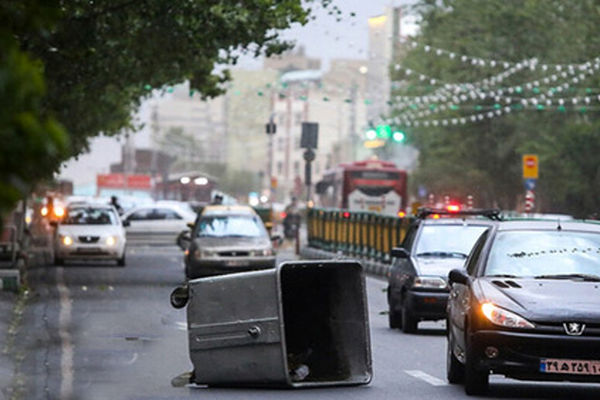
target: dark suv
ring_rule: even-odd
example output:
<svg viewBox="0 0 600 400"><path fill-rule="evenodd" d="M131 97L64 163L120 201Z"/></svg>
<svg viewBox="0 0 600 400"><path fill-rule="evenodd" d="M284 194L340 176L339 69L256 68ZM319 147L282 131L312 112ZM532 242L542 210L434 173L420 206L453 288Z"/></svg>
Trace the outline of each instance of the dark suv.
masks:
<svg viewBox="0 0 600 400"><path fill-rule="evenodd" d="M449 291L447 280L448 272L453 269L462 267L471 249L477 240L499 217L499 210L481 210L455 211L428 209L421 209L416 221L409 228L401 247L392 249L392 266L388 281L389 326L393 329L400 328L406 333L417 332L418 322L425 320L441 320L446 318L446 309Z"/></svg>

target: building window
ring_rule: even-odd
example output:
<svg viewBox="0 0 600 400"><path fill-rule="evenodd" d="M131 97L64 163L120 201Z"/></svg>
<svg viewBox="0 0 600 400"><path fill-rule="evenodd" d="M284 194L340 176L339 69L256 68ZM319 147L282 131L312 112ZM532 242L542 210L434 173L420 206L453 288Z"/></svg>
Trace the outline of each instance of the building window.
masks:
<svg viewBox="0 0 600 400"><path fill-rule="evenodd" d="M299 161L295 161L293 165L295 175L299 175L300 171L300 163Z"/></svg>
<svg viewBox="0 0 600 400"><path fill-rule="evenodd" d="M278 175L282 175L283 173L283 163L282 161L278 161L277 164L277 173Z"/></svg>
<svg viewBox="0 0 600 400"><path fill-rule="evenodd" d="M277 150L280 151L284 151L285 149L286 138L282 137L279 137L277 140Z"/></svg>
<svg viewBox="0 0 600 400"><path fill-rule="evenodd" d="M300 125L303 121L303 112L296 112L294 116L294 121L295 125Z"/></svg>

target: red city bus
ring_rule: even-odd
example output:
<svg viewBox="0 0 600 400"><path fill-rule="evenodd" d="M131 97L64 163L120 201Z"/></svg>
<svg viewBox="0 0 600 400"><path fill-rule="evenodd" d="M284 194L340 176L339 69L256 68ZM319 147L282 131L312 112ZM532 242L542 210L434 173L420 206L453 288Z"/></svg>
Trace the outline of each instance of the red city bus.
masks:
<svg viewBox="0 0 600 400"><path fill-rule="evenodd" d="M370 160L342 164L324 173L323 178L316 186L316 191L319 196L320 206L325 207L348 209L350 211L370 211L388 215L397 215L404 216L407 205L407 176L406 171L398 169L393 162Z"/></svg>

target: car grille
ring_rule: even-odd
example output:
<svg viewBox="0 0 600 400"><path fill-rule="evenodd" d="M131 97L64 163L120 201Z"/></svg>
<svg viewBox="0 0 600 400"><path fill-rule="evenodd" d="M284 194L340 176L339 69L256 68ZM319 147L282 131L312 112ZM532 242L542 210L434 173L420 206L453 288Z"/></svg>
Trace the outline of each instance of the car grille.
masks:
<svg viewBox="0 0 600 400"><path fill-rule="evenodd" d="M95 243L99 241L100 237L98 236L79 236L78 238L80 243Z"/></svg>
<svg viewBox="0 0 600 400"><path fill-rule="evenodd" d="M224 252L219 252L218 255L222 257L245 257L249 256L249 252L247 251L222 251Z"/></svg>
<svg viewBox="0 0 600 400"><path fill-rule="evenodd" d="M522 345L514 343L508 346L512 351L529 356L544 358L558 358L581 359L590 359L595 360L599 359L597 345L596 348L591 348L589 344L565 343L545 343L542 341L538 341L533 346L530 342Z"/></svg>

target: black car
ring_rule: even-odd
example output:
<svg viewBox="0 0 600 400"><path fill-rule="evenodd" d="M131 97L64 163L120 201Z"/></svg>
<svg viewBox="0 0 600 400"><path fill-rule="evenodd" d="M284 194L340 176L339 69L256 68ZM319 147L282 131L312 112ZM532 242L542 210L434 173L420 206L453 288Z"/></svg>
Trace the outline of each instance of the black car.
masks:
<svg viewBox="0 0 600 400"><path fill-rule="evenodd" d="M454 268L462 267L472 247L482 233L488 229L498 217L498 210L487 210L463 212L448 212L444 210L423 210L408 231L401 247L392 250L393 261L388 280L389 328L402 328L405 333L412 333L417 331L419 321L428 320L441 320L446 318L446 308L449 290L446 279L449 271Z"/></svg>
<svg viewBox="0 0 600 400"><path fill-rule="evenodd" d="M464 383L467 394L484 394L488 389L490 373L526 380L579 381L600 382L600 224L586 222L534 221L502 221L483 234L474 247L464 268L450 271L449 278L451 286L448 314L447 377L450 383Z"/></svg>

